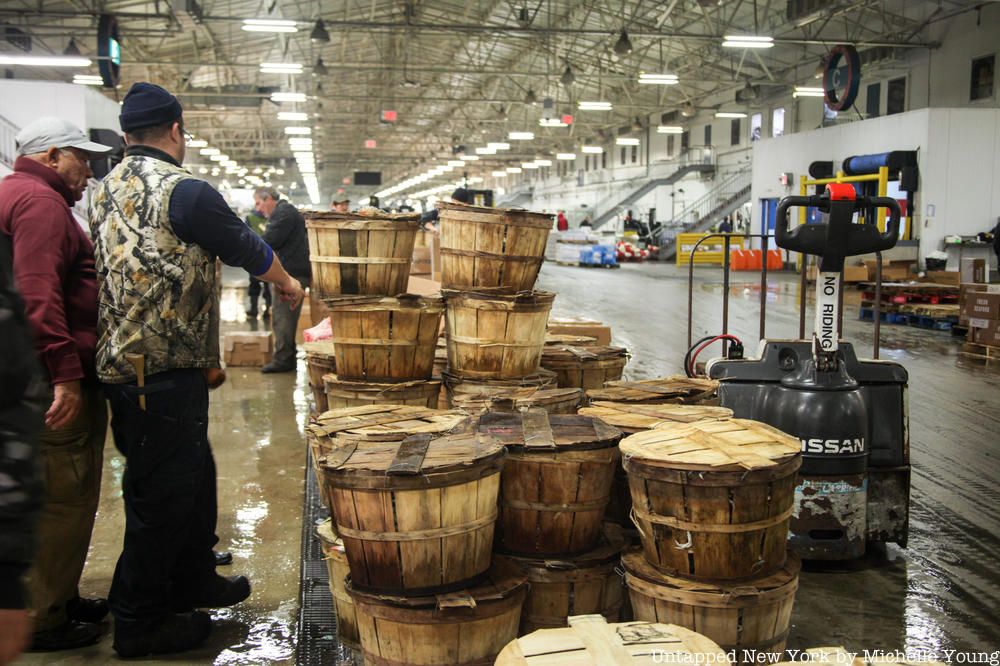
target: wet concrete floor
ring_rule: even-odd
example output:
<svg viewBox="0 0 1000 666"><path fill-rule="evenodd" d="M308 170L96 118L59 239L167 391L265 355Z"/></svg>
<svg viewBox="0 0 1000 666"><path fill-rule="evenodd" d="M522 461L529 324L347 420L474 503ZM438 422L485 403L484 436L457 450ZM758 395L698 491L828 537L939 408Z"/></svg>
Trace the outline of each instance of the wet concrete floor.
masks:
<svg viewBox="0 0 1000 666"><path fill-rule="evenodd" d="M909 548L890 546L849 565L803 572L788 648L843 645L853 650L904 650L945 660L948 651L1000 651L1000 491L996 485L1000 474L1000 370L971 365L956 354L960 345L949 334L898 326L882 326L882 357L903 363L910 373L910 414L913 479ZM230 369L227 383L212 394L211 435L219 472L219 547L234 552L233 573L246 573L255 585L251 598L233 610L215 611L216 629L203 649L148 663L221 664L271 664L294 663L305 451L302 433L310 401L303 362L296 375L261 375L256 369ZM628 347L633 355L626 375L636 379L680 372L686 345L686 273L671 265L627 265L617 270L572 268L546 264L538 287L558 292L553 315L597 318L612 325L616 343ZM121 543L123 517L120 492L121 461L109 438L99 516L82 585L84 596L105 595ZM798 335L798 277L772 274L767 290L767 335L777 339ZM698 268L695 280L694 338L721 330L721 270ZM760 286L735 273L730 289L730 330L756 347ZM116 661L109 637L90 649L25 657L18 664L96 664ZM223 310L224 330L245 330L240 274L226 270ZM847 296L845 335L865 357L871 354L873 324L857 321L857 294Z"/></svg>

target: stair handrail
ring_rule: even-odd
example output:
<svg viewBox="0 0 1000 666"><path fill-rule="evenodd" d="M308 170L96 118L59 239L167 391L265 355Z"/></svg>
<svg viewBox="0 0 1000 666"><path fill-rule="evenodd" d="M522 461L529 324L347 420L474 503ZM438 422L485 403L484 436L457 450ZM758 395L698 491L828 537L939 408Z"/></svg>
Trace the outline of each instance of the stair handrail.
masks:
<svg viewBox="0 0 1000 666"><path fill-rule="evenodd" d="M671 225L687 227L695 225L701 222L715 210L729 199L750 186L752 179L752 172L742 169L734 172L722 180L699 199L686 207L679 213L673 216Z"/></svg>

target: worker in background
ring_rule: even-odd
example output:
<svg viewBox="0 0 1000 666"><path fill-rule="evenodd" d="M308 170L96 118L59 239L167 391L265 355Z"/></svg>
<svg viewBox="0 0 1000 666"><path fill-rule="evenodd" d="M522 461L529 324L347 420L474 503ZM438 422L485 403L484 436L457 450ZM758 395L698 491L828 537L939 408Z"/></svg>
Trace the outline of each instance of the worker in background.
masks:
<svg viewBox="0 0 1000 666"><path fill-rule="evenodd" d="M279 296L296 306L304 296L300 284L286 272L270 247L232 212L219 192L181 167L186 147L181 104L167 90L149 83L135 83L123 100L119 121L127 144L123 161L106 176L91 198L90 217L99 283L97 371L110 404L115 445L127 460L121 483L125 514L124 546L115 570L108 601L115 619L114 648L122 658L178 652L201 645L211 631L211 616L198 609L232 606L250 596L250 583L244 576L222 577L215 572L216 471L208 436L208 389L224 381L219 359L216 260L242 268L277 287Z"/></svg>
<svg viewBox="0 0 1000 666"><path fill-rule="evenodd" d="M344 213L350 213L349 207L350 203L349 199L346 198L338 200L336 199L331 202L331 209L333 212Z"/></svg>
<svg viewBox="0 0 1000 666"><path fill-rule="evenodd" d="M719 224L717 229L718 233L732 233L733 229L733 226L729 216L725 216Z"/></svg>
<svg viewBox="0 0 1000 666"><path fill-rule="evenodd" d="M258 316L258 298L263 296L263 307L261 313L262 319L266 320L270 318L271 300L271 294L270 289L263 287L263 283L251 274L249 277L248 294L250 305L246 312L248 319L256 320ZM258 236L262 236L267 222L266 216L257 210L253 210L247 217L246 222Z"/></svg>
<svg viewBox="0 0 1000 666"><path fill-rule="evenodd" d="M0 341L0 423L0 515L0 666L9 664L30 645L32 630L32 614L28 607L27 591L21 581L36 552L36 524L43 497L43 481L38 463L38 436L43 426L44 415L50 403L45 397L49 389L35 355L32 335L21 297L15 289L9 236L0 233Z"/></svg>
<svg viewBox="0 0 1000 666"><path fill-rule="evenodd" d="M580 228L591 229L592 225L591 217L588 213L580 224Z"/></svg>
<svg viewBox="0 0 1000 666"><path fill-rule="evenodd" d="M299 281L303 287L308 287L311 277L308 242L304 218L294 205L280 196L276 189L269 187L258 187L254 194L255 205L267 218L267 224L262 239L272 247L281 260L287 271ZM275 349L272 361L260 368L262 373L278 373L296 371L296 331L302 303L291 304L278 301L273 304L272 325L275 341Z"/></svg>
<svg viewBox="0 0 1000 666"><path fill-rule="evenodd" d="M420 218L421 223L423 223L425 230L432 231L437 231L437 225L439 222L439 210L436 202L435 206L422 214ZM453 191L448 201L456 203L469 204L471 199L471 195L467 189L463 187L459 187Z"/></svg>
<svg viewBox="0 0 1000 666"><path fill-rule="evenodd" d="M569 223L564 211L559 209L557 216L557 231L567 231L569 228Z"/></svg>
<svg viewBox="0 0 1000 666"><path fill-rule="evenodd" d="M70 210L83 196L92 174L88 160L110 153L110 147L90 142L84 132L69 122L53 117L42 117L24 127L16 136L17 154L13 173L0 182L0 232L11 240L15 284L23 296L37 351L50 389L50 402L40 440L40 452L46 486L44 503L38 526L39 545L28 583L36 619L31 649L42 651L73 649L95 643L104 632L100 623L109 613L106 599L80 599L78 588L87 555L98 504L108 412L95 372L97 313L97 288L93 244Z"/></svg>

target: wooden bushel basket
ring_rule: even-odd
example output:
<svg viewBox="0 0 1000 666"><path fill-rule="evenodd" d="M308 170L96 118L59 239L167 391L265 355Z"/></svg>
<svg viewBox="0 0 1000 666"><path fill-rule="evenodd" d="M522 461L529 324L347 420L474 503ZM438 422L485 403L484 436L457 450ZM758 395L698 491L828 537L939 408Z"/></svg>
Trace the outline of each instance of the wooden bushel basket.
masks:
<svg viewBox="0 0 1000 666"><path fill-rule="evenodd" d="M621 577L616 571L625 542L617 526L605 525L604 536L596 548L581 555L565 558L522 558L513 556L509 558L527 575L530 586L521 619L520 636L542 628L565 627L569 616L587 614L600 614L610 622L620 622L625 593Z"/></svg>
<svg viewBox="0 0 1000 666"><path fill-rule="evenodd" d="M377 383L342 380L336 375L325 375L324 382L329 409L337 409L378 404L383 405L409 405L436 408L442 384L441 380L416 380L398 383Z"/></svg>
<svg viewBox="0 0 1000 666"><path fill-rule="evenodd" d="M569 618L567 628L539 630L519 638L505 647L496 660L495 666L649 666L660 663L729 666L727 654L716 644L704 636L679 626L639 621L609 624L602 615L582 615Z"/></svg>
<svg viewBox="0 0 1000 666"><path fill-rule="evenodd" d="M491 436L474 433L433 439L428 435L410 436L401 443L348 440L325 457L324 482L329 488L335 528L345 543L353 585L358 589L399 594L435 594L470 586L489 568L497 509L496 502L505 449Z"/></svg>
<svg viewBox="0 0 1000 666"><path fill-rule="evenodd" d="M768 655L781 654L785 647L801 564L797 555L789 553L784 566L772 575L733 584L717 584L667 576L653 568L638 550L623 555L622 562L636 620L678 624L704 635L717 643L728 652L733 651L736 657L734 663L757 664L774 662Z"/></svg>
<svg viewBox="0 0 1000 666"><path fill-rule="evenodd" d="M312 390L317 412L322 413L328 409L328 405L323 378L325 374L332 374L336 372L335 350L333 344L327 341L304 342L301 347L305 350L309 381L309 385Z"/></svg>
<svg viewBox="0 0 1000 666"><path fill-rule="evenodd" d="M398 596L369 594L352 586L348 589L356 605L360 637L366 664L370 666L491 666L504 645L516 638L522 606L528 587L526 577L504 558L497 558L481 582L472 587L452 593L433 596Z"/></svg>
<svg viewBox="0 0 1000 666"><path fill-rule="evenodd" d="M408 295L396 297L330 300L331 322L337 361L337 374L340 379L373 382L392 382L430 379L433 373L435 352L444 306L443 299Z"/></svg>
<svg viewBox="0 0 1000 666"><path fill-rule="evenodd" d="M536 389L532 388L509 388L486 389L479 393L463 393L454 395L450 400L453 408L472 414L478 414L487 411L517 412L534 407L543 409L550 414L575 414L583 398L582 389L568 388Z"/></svg>
<svg viewBox="0 0 1000 666"><path fill-rule="evenodd" d="M311 290L324 299L358 295L393 296L406 292L416 234L420 227L419 216L412 214L393 214L366 215L326 212L306 214L306 225L312 269Z"/></svg>
<svg viewBox="0 0 1000 666"><path fill-rule="evenodd" d="M600 536L605 509L609 500L613 473L620 459L617 445L622 433L598 420L574 415L550 415L537 407L518 413L488 412L480 417L480 432L491 434L508 447L508 458L502 474L497 546L501 552L524 556L562 556L582 553L594 548Z"/></svg>
<svg viewBox="0 0 1000 666"><path fill-rule="evenodd" d="M327 519L317 527L317 532L327 568L329 580L329 586L336 614L337 638L343 645L360 651L360 641L354 604L346 589L346 579L349 573L348 565L342 540L333 530L331 520Z"/></svg>
<svg viewBox="0 0 1000 666"><path fill-rule="evenodd" d="M557 373L557 382L559 387L574 387L586 390L603 388L607 382L620 380L628 360L628 354L625 348L620 347L602 346L547 345L542 352L541 366Z"/></svg>
<svg viewBox="0 0 1000 666"><path fill-rule="evenodd" d="M420 406L390 405L372 405L368 406L331 410L314 418L306 428L307 437L329 440L339 436L372 441L401 441L410 435L431 434L442 436L456 431L469 421L468 417L458 412L433 409ZM332 446L323 450L325 455Z"/></svg>
<svg viewBox="0 0 1000 666"><path fill-rule="evenodd" d="M439 204L441 229L441 282L444 289L509 288L517 291L533 289L543 260L547 239L552 226L552 216L520 210L510 210L473 206L457 203L445 202Z"/></svg>
<svg viewBox="0 0 1000 666"><path fill-rule="evenodd" d="M538 373L545 339L547 320L555 297L553 293L537 291L507 295L496 293L443 291L446 303L446 321L449 373L463 378L482 379L500 379L517 378Z"/></svg>
<svg viewBox="0 0 1000 666"><path fill-rule="evenodd" d="M628 436L619 445L628 477L633 504L632 517L639 531L646 559L665 574L702 580L734 580L771 575L785 564L789 521L792 514L797 471L801 463L799 440L763 423L740 419L732 419L666 426Z"/></svg>
<svg viewBox="0 0 1000 666"><path fill-rule="evenodd" d="M634 403L621 403L602 401L593 401L590 405L579 410L579 413L598 418L626 433L630 434L677 423L690 423L703 420L717 420L733 418L732 410L722 407L702 405L652 404Z"/></svg>
<svg viewBox="0 0 1000 666"><path fill-rule="evenodd" d="M592 401L607 401L646 404L712 404L716 404L718 384L716 380L700 378L689 378L682 376L670 376L656 379L637 381L621 381L611 382L602 389L592 389L587 391L588 398Z"/></svg>

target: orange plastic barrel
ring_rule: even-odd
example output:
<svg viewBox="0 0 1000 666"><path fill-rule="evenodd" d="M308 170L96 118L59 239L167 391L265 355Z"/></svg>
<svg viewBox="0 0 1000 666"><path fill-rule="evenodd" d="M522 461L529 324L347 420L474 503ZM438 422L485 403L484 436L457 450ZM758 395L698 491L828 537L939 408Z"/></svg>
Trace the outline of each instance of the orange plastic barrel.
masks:
<svg viewBox="0 0 1000 666"><path fill-rule="evenodd" d="M767 263L768 270L781 270L783 267L783 262L782 251L779 249L774 249L772 250L768 250Z"/></svg>
<svg viewBox="0 0 1000 666"><path fill-rule="evenodd" d="M746 251L749 253L747 270L751 270L758 271L762 270L763 263L762 254L762 250L758 249L753 249Z"/></svg>

